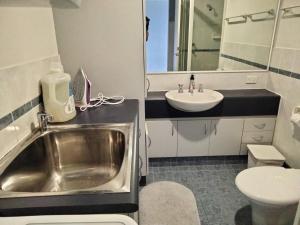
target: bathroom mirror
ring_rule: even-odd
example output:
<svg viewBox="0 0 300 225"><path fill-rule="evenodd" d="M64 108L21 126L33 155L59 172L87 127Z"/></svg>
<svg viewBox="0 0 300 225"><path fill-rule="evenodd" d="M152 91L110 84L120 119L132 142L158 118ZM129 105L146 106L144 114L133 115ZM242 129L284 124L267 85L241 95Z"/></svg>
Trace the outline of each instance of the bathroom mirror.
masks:
<svg viewBox="0 0 300 225"><path fill-rule="evenodd" d="M278 5L278 0L145 0L146 4L146 15L149 22L148 31L148 39L146 43L146 54L147 74L170 73L185 71L235 71L264 70L268 69L270 55L276 20Z"/></svg>

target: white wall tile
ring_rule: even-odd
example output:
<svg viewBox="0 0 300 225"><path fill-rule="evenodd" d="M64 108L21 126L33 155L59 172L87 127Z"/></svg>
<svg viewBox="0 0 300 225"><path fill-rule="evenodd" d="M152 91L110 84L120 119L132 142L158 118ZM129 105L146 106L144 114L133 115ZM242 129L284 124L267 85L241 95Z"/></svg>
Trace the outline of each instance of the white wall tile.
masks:
<svg viewBox="0 0 300 225"><path fill-rule="evenodd" d="M26 64L15 66L10 68L0 69L0 101L2 105L0 108L0 117L1 117L9 113L38 96L41 94L40 79L44 76L49 73L50 69L51 62L55 62L59 60L59 56L53 56L55 57L46 58L42 60L33 62Z"/></svg>
<svg viewBox="0 0 300 225"><path fill-rule="evenodd" d="M247 74L249 73L211 73L195 74L195 80L197 86L200 83L204 84L204 88L215 89L254 89L265 88L268 77L268 72L255 72L249 74L257 76L258 80L256 84L246 84ZM149 91L164 91L168 90L177 89L179 84L184 84L184 88L188 88L189 80L191 74L163 74L161 75L148 75L147 77L150 82L150 87Z"/></svg>
<svg viewBox="0 0 300 225"><path fill-rule="evenodd" d="M8 126L0 131L0 144L1 142L0 150L0 159L5 155L18 143L16 125L13 123Z"/></svg>
<svg viewBox="0 0 300 225"><path fill-rule="evenodd" d="M293 64L295 55L295 51L293 49L289 49L281 48L279 49L280 53L280 59L278 67L281 69L291 71Z"/></svg>
<svg viewBox="0 0 300 225"><path fill-rule="evenodd" d="M31 110L21 117L14 122L15 127L17 132L17 138L18 142L20 142L24 140L27 137L31 135L33 131L34 131L39 127L37 114L40 110L40 106L37 106Z"/></svg>
<svg viewBox="0 0 300 225"><path fill-rule="evenodd" d="M295 72L300 74L300 49L296 49L298 50L295 50L295 54L294 61L292 67L292 72Z"/></svg>

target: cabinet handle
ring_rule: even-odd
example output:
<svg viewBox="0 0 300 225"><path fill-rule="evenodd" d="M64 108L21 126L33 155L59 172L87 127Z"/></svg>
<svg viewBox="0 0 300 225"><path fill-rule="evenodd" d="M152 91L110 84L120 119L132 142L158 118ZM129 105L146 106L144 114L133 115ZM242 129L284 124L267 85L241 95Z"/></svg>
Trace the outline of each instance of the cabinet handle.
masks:
<svg viewBox="0 0 300 225"><path fill-rule="evenodd" d="M150 148L152 143L152 141L149 135L147 136L148 140L148 148Z"/></svg>
<svg viewBox="0 0 300 225"><path fill-rule="evenodd" d="M215 135L217 135L217 125L215 124L214 123Z"/></svg>
<svg viewBox="0 0 300 225"><path fill-rule="evenodd" d="M264 137L262 136L258 137L252 137L253 140L257 142L262 142Z"/></svg>
<svg viewBox="0 0 300 225"><path fill-rule="evenodd" d="M266 123L262 123L264 124L255 124L254 126L258 129L264 129L266 127Z"/></svg>
<svg viewBox="0 0 300 225"><path fill-rule="evenodd" d="M174 125L172 125L171 135L174 136Z"/></svg>
<svg viewBox="0 0 300 225"><path fill-rule="evenodd" d="M207 124L205 122L205 135L207 135Z"/></svg>
<svg viewBox="0 0 300 225"><path fill-rule="evenodd" d="M139 182L141 179L142 175L143 161L141 156L139 156Z"/></svg>

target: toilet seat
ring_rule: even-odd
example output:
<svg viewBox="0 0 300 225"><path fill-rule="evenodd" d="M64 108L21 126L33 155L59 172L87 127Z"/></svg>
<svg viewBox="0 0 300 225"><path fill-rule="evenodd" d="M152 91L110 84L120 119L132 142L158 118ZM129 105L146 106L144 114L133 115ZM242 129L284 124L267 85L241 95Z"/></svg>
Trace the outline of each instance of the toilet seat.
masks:
<svg viewBox="0 0 300 225"><path fill-rule="evenodd" d="M280 167L267 166L265 167L256 167L244 170L238 174L235 181L236 185L240 191L252 200L267 204L281 205L285 205L292 204L299 202L300 198L300 169L287 169Z"/></svg>

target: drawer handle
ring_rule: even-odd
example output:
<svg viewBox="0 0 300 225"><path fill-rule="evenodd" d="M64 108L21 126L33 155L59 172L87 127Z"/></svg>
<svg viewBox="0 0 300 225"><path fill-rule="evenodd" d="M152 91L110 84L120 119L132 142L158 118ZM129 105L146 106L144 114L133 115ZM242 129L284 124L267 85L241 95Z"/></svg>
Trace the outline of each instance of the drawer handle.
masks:
<svg viewBox="0 0 300 225"><path fill-rule="evenodd" d="M174 136L174 125L172 125L171 135Z"/></svg>
<svg viewBox="0 0 300 225"><path fill-rule="evenodd" d="M266 123L262 123L264 124L255 124L254 126L258 129L264 129L266 127Z"/></svg>
<svg viewBox="0 0 300 225"><path fill-rule="evenodd" d="M253 140L257 142L262 142L264 137L262 136L258 137L252 137Z"/></svg>

